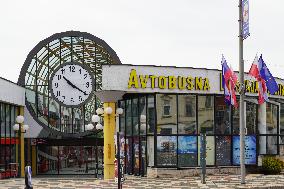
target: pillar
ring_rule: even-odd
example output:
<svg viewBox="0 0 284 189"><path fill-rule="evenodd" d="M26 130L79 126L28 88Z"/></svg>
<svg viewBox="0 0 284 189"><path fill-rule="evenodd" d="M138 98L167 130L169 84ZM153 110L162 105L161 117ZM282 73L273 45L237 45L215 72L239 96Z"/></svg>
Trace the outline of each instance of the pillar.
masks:
<svg viewBox="0 0 284 189"><path fill-rule="evenodd" d="M23 177L25 176L25 160L24 145L24 136L23 123L20 124L20 129L19 133L20 137L20 167L21 173L20 171L20 176ZM24 116L24 107L20 107L20 115Z"/></svg>
<svg viewBox="0 0 284 189"><path fill-rule="evenodd" d="M37 171L36 163L37 159L36 152L36 146L34 145L31 146L32 150L32 158L31 156L32 163L31 167L32 165L32 176L35 176Z"/></svg>
<svg viewBox="0 0 284 189"><path fill-rule="evenodd" d="M115 150L114 137L116 124L115 123L115 103L113 102L105 102L104 105L104 109L108 108L106 107L111 107L113 111L112 110L112 114L108 115L109 114L104 113L104 179L114 179L115 174L114 170Z"/></svg>

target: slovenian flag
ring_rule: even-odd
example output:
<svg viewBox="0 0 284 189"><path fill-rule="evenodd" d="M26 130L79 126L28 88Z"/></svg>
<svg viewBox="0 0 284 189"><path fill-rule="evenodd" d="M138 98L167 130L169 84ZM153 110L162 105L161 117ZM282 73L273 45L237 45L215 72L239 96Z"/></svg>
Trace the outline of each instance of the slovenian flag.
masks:
<svg viewBox="0 0 284 189"><path fill-rule="evenodd" d="M262 54L258 60L258 57L256 56L248 74L254 77L255 77L258 82L258 87L259 101L258 99L259 104L261 104L268 101L267 88L271 94L273 94L278 91L278 86L274 78L267 67L262 58Z"/></svg>
<svg viewBox="0 0 284 189"><path fill-rule="evenodd" d="M225 102L229 105L234 105L232 106L238 107L237 101L236 98L236 93L235 88L237 81L237 76L227 64L226 60L225 59L223 55L222 58L222 63L221 61L222 67L222 85L224 89Z"/></svg>

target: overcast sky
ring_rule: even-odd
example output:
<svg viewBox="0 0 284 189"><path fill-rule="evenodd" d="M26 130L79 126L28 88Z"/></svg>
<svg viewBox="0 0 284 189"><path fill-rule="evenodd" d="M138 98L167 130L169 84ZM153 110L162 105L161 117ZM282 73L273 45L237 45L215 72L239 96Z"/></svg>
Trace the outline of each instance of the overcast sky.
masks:
<svg viewBox="0 0 284 189"><path fill-rule="evenodd" d="M9 0L0 2L0 18L1 24L0 47L0 57L1 61L0 76L12 81L17 82L20 70L28 54L37 43L55 33L71 30L77 30L90 33L106 41L116 52L123 64L165 65L186 67L211 68L221 69L221 55L224 54L227 60L237 72L238 68L238 0L119 0ZM284 67L282 55L284 55L284 0L250 0L250 37L244 41L244 49L245 71L248 71L256 53L263 53L263 58L274 76L284 78Z"/></svg>

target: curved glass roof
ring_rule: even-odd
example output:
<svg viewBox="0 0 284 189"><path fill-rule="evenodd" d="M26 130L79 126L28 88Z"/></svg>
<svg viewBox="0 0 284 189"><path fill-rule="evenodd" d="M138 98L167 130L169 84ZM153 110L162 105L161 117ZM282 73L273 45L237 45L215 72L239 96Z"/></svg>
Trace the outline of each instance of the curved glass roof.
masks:
<svg viewBox="0 0 284 189"><path fill-rule="evenodd" d="M64 63L75 61L88 66L93 74L95 85L95 91L101 88L102 76L102 64L120 64L120 61L115 52L102 40L90 34L86 33L70 31L62 33L56 34L40 42L29 54L21 71L18 83L26 88L26 104L31 114L40 124L61 132L68 133L75 133L84 132L84 125L89 123L91 118L97 107L101 105L99 101L93 93L91 100L81 107L75 108L69 108L59 105L56 101L52 99L50 92L49 83L50 77L55 69L59 66Z"/></svg>

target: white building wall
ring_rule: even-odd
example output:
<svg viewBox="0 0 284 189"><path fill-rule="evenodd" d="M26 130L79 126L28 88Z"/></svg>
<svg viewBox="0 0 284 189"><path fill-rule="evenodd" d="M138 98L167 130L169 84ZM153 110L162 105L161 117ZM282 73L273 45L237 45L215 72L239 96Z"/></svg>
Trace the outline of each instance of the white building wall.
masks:
<svg viewBox="0 0 284 189"><path fill-rule="evenodd" d="M21 106L25 106L25 89L22 87L10 81L0 78L0 101Z"/></svg>

